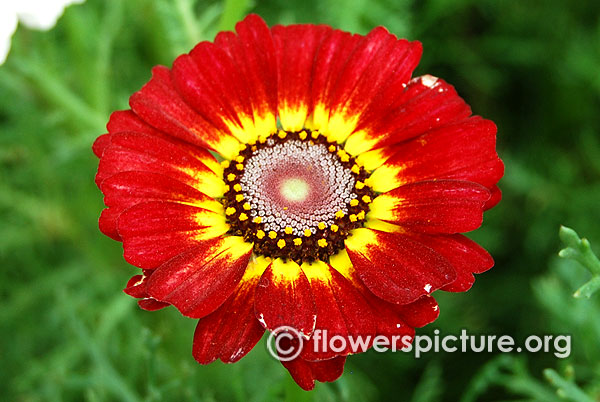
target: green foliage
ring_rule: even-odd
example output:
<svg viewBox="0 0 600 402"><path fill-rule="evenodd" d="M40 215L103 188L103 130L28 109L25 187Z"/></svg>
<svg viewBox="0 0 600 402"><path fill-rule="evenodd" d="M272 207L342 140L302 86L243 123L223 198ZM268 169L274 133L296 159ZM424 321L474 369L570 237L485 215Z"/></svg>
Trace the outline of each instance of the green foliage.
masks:
<svg viewBox="0 0 600 402"><path fill-rule="evenodd" d="M564 222L600 243L600 74L600 4L594 2L455 0L301 0L224 0L89 0L82 5L70 7L52 32L37 32L18 27L8 61L0 70L0 293L4 304L0 312L0 399L15 401L124 400L166 401L375 400L451 401L500 400L597 400L600 396L600 302L596 295L588 299L574 299L570 293L591 278L574 260L555 258L559 245L555 229ZM194 322L169 309L153 313L142 312L120 289L137 270L123 262L120 245L101 235L96 227L103 200L93 181L97 162L89 147L103 130L111 110L126 108L128 97L149 79L152 65L169 63L200 40L211 40L219 29L230 29L246 12L259 12L270 24L306 22L327 24L364 34L377 25L386 25L394 34L424 42L424 57L417 74L431 73L450 81L477 113L495 121L499 128L498 149L506 164L506 176L500 183L505 199L486 215L484 226L472 235L495 256L496 267L478 278L472 290L463 294L439 294L441 316L434 325L445 335L466 328L472 333L507 334L519 340L531 334L571 334L574 346L570 357L561 360L548 353L495 354L453 353L428 354L418 360L406 353L369 353L350 357L343 377L335 384L319 384L311 394L300 391L280 364L269 358L262 343L238 364L198 366L190 355ZM560 255L573 257L591 270L593 284L598 281L590 248L572 232L561 230L567 249ZM426 327L418 332L431 334L434 327Z"/></svg>
<svg viewBox="0 0 600 402"><path fill-rule="evenodd" d="M580 239L576 232L569 228L562 226L560 230L561 241L568 246L559 252L559 257L572 259L578 262L590 271L592 278L577 290L574 294L575 298L584 297L588 298L600 288L600 262L592 250L588 239Z"/></svg>

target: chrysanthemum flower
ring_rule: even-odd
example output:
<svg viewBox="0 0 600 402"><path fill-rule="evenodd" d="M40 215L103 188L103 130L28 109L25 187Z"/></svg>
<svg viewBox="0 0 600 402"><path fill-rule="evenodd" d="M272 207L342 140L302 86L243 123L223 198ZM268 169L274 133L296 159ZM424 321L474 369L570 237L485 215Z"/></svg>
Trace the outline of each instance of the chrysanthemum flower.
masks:
<svg viewBox="0 0 600 402"><path fill-rule="evenodd" d="M474 275L490 268L494 262L485 250L461 234L480 227L484 210L498 203L501 195L496 185L504 170L495 150L495 124L475 115L447 82L429 75L410 78L422 52L421 43L398 39L380 26L364 37L316 25L267 26L261 18L252 14L236 26L236 33L220 32L213 42L201 42L190 53L178 57L171 68L157 66L150 81L130 98L131 110L114 112L108 124L108 134L99 137L93 148L101 161L96 179L108 205L100 217L101 232L123 243L125 260L143 270L129 281L125 290L147 311L173 305L186 316L199 319L192 352L197 362L236 362L253 348L265 331L288 325L300 331L308 344L297 359L283 363L303 389L311 389L316 381L332 381L341 375L346 356L352 350L314 352L312 336L318 328L343 337L409 335L438 316L438 306L430 294L437 289L455 292L469 289Z"/></svg>

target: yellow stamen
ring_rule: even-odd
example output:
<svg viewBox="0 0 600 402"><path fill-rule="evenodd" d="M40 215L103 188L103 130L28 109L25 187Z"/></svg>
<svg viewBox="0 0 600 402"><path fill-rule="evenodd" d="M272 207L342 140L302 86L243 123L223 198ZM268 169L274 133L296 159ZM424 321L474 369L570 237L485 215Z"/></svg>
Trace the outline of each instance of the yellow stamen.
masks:
<svg viewBox="0 0 600 402"><path fill-rule="evenodd" d="M238 192L242 190L242 188L240 184L238 183L239 184L235 184L233 187L234 191Z"/></svg>
<svg viewBox="0 0 600 402"><path fill-rule="evenodd" d="M349 160L349 156L344 150L340 149L337 153L338 156L342 162L348 162Z"/></svg>
<svg viewBox="0 0 600 402"><path fill-rule="evenodd" d="M293 241L296 246L300 246L302 243L302 239L300 238L295 238Z"/></svg>
<svg viewBox="0 0 600 402"><path fill-rule="evenodd" d="M362 198L363 202L368 203L370 203L372 201L370 197L371 196L365 195Z"/></svg>
<svg viewBox="0 0 600 402"><path fill-rule="evenodd" d="M360 168L356 163L351 169L352 172L356 174L359 174L360 172Z"/></svg>
<svg viewBox="0 0 600 402"><path fill-rule="evenodd" d="M331 227L331 231L333 232L337 232L339 229L338 225L334 224L332 224Z"/></svg>
<svg viewBox="0 0 600 402"><path fill-rule="evenodd" d="M242 206L244 210L249 210L251 209L251 205L247 202L242 205L244 206Z"/></svg>
<svg viewBox="0 0 600 402"><path fill-rule="evenodd" d="M363 210L364 211L360 211L357 215L357 216L359 220L363 220L365 217L365 211Z"/></svg>
<svg viewBox="0 0 600 402"><path fill-rule="evenodd" d="M256 237L259 239L263 239L265 236L265 232L262 230L258 230L256 233Z"/></svg>
<svg viewBox="0 0 600 402"><path fill-rule="evenodd" d="M281 249L284 248L286 244L285 240L281 239L277 242L277 246Z"/></svg>
<svg viewBox="0 0 600 402"><path fill-rule="evenodd" d="M235 208L231 207L228 207L225 212L227 216L228 215L232 215L236 212Z"/></svg>
<svg viewBox="0 0 600 402"><path fill-rule="evenodd" d="M236 164L236 169L241 171L242 170L244 169L244 165L240 163L241 164Z"/></svg>
<svg viewBox="0 0 600 402"><path fill-rule="evenodd" d="M299 137L301 140L305 140L307 138L308 134L307 135L306 131L303 131L299 133Z"/></svg>
<svg viewBox="0 0 600 402"><path fill-rule="evenodd" d="M277 237L277 233L275 231L271 231L269 232L269 236L271 239L275 239Z"/></svg>
<svg viewBox="0 0 600 402"><path fill-rule="evenodd" d="M244 221L248 219L248 218L247 214L243 213L241 213L239 217L239 218L240 221Z"/></svg>
<svg viewBox="0 0 600 402"><path fill-rule="evenodd" d="M317 242L320 247L326 247L328 243L327 243L326 239L322 239L324 238L320 239Z"/></svg>
<svg viewBox="0 0 600 402"><path fill-rule="evenodd" d="M237 194L235 199L236 199L237 202L241 202L244 198L245 197L241 194Z"/></svg>
<svg viewBox="0 0 600 402"><path fill-rule="evenodd" d="M288 226L284 228L284 230L287 235L292 234L293 230L293 228Z"/></svg>
<svg viewBox="0 0 600 402"><path fill-rule="evenodd" d="M287 135L287 133L285 131L281 130L279 130L278 135L279 138L284 139Z"/></svg>
<svg viewBox="0 0 600 402"><path fill-rule="evenodd" d="M318 224L318 228L321 230L324 230L326 227L327 226L325 222L321 222Z"/></svg>
<svg viewBox="0 0 600 402"><path fill-rule="evenodd" d="M309 229L305 229L303 234L304 234L305 237L309 237L313 234L312 233Z"/></svg>
<svg viewBox="0 0 600 402"><path fill-rule="evenodd" d="M363 182L359 181L357 181L355 185L356 188L360 190L360 189L364 188L365 184Z"/></svg>
<svg viewBox="0 0 600 402"><path fill-rule="evenodd" d="M239 155L239 157L238 155L235 159L238 163L242 163L244 160L244 156Z"/></svg>
<svg viewBox="0 0 600 402"><path fill-rule="evenodd" d="M314 139L318 138L320 134L318 131L314 131L311 133L311 137Z"/></svg>
<svg viewBox="0 0 600 402"><path fill-rule="evenodd" d="M224 160L221 162L221 166L225 169L229 167L230 165L230 161L228 160Z"/></svg>
<svg viewBox="0 0 600 402"><path fill-rule="evenodd" d="M260 224L262 221L262 217L258 216L254 218L253 221L255 223Z"/></svg>
<svg viewBox="0 0 600 402"><path fill-rule="evenodd" d="M350 202L350 206L357 206L359 203L360 202L356 199L352 199Z"/></svg>
<svg viewBox="0 0 600 402"><path fill-rule="evenodd" d="M345 215L343 211L342 210L338 210L335 214L336 219L337 218L341 218Z"/></svg>
<svg viewBox="0 0 600 402"><path fill-rule="evenodd" d="M235 180L236 176L235 174L231 173L229 175L228 173L227 179L228 181L232 181Z"/></svg>
<svg viewBox="0 0 600 402"><path fill-rule="evenodd" d="M328 149L330 153L331 152L335 152L337 148L336 146L332 144L333 145L330 145Z"/></svg>
<svg viewBox="0 0 600 402"><path fill-rule="evenodd" d="M352 222L356 222L357 220L357 216L355 214L351 214L349 217L350 221Z"/></svg>

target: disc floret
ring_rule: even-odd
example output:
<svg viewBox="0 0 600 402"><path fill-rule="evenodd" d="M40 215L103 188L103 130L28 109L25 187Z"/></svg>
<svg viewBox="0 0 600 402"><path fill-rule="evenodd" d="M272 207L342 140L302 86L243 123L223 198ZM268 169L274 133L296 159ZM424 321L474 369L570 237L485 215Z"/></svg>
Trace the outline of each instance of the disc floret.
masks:
<svg viewBox="0 0 600 402"><path fill-rule="evenodd" d="M230 234L240 236L253 244L255 254L273 258L290 259L299 263L319 260L328 261L329 257L344 248L344 241L353 229L363 226L366 214L374 194L371 188L365 184L368 174L364 168L338 144L330 141L317 131L280 132L262 138L258 143L242 147L238 155L231 160L223 163L224 171L223 175L227 184L226 191L222 200L230 227Z"/></svg>

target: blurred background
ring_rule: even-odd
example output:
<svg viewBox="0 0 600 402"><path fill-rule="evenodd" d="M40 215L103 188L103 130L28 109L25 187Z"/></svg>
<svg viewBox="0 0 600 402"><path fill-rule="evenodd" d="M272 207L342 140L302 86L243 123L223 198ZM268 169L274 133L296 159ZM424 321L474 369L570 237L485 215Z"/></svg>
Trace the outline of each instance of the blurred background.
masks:
<svg viewBox="0 0 600 402"><path fill-rule="evenodd" d="M0 379L0 401L174 401L191 400L214 401L351 401L400 400L405 401L600 400L600 293L589 299L574 299L571 294L591 277L578 263L558 258L560 224L571 226L600 250L600 3L596 1L388 0L239 0L223 1L181 0L92 0L68 8L54 30L45 33L18 27L6 65L0 66ZM239 364L199 366L190 354L195 321L182 317L173 307L152 313L139 310L134 300L120 291L137 269L123 261L121 245L100 234L96 221L103 207L101 194L93 183L97 162L90 149L94 139L103 132L111 110L127 108L128 97L149 79L152 65L169 65L178 54L189 51L199 40L212 40L217 31L230 28L249 11L259 13L269 23L323 23L362 34L381 24L398 36L423 42L424 56L415 74L432 74L450 81L477 113L491 119L498 125L498 150L506 165L506 175L500 183L505 199L486 215L483 227L471 235L494 255L497 266L478 278L472 290L462 294L436 294L441 310L440 319L417 333L459 334L462 327L474 334L509 334L521 342L530 334L572 334L572 355L560 360L551 353L429 353L416 360L411 353L370 353L349 357L343 378L332 384L318 384L313 392L300 391L283 368L267 354L263 341Z"/></svg>

